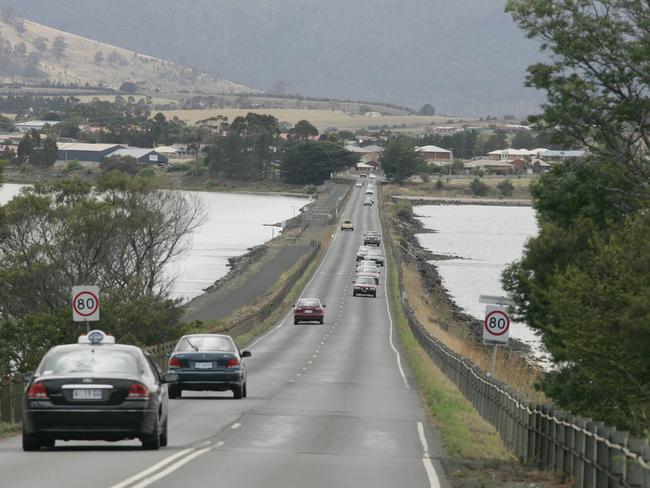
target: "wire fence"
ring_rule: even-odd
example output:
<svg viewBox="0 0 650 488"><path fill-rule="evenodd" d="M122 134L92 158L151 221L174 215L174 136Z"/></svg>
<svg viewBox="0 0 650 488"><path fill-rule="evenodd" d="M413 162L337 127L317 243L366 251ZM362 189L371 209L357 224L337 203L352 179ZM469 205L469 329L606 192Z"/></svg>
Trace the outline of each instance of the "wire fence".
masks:
<svg viewBox="0 0 650 488"><path fill-rule="evenodd" d="M650 447L647 439L631 437L629 433L590 419L572 415L552 406L538 404L524 398L507 385L489 376L472 362L456 353L428 333L417 318L409 303L402 275L402 250L392 245L392 253L398 265L401 300L409 326L420 344L434 362L460 390L483 418L495 427L506 446L523 462L536 465L541 469L564 473L571 477L576 488L650 488Z"/></svg>

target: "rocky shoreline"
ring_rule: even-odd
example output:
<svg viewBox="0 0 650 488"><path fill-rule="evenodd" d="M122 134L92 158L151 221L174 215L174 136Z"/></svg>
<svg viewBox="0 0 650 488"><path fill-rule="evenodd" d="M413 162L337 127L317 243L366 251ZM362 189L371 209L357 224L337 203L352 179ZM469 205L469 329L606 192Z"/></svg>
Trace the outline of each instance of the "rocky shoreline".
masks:
<svg viewBox="0 0 650 488"><path fill-rule="evenodd" d="M394 223L400 234L409 244L408 249L410 256L414 259L425 289L430 295L438 295L452 311L454 320L461 326L466 328L472 340L477 343L482 343L483 323L478 319L466 313L451 297L450 293L444 286L440 275L436 266L429 261L444 259L465 259L461 257L434 254L421 246L416 234L428 233L432 231L426 228L414 215L407 219L395 220ZM517 339L510 338L507 349L528 356L532 353L529 345Z"/></svg>

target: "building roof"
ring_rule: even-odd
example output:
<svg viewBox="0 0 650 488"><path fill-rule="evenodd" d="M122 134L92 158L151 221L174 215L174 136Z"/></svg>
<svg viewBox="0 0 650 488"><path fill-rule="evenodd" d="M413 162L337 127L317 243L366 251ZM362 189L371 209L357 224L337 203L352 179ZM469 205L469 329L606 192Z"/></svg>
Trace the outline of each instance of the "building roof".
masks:
<svg viewBox="0 0 650 488"><path fill-rule="evenodd" d="M519 156L529 156L533 152L526 149L521 149L507 148L505 149L501 149L489 152L488 155L498 155Z"/></svg>
<svg viewBox="0 0 650 488"><path fill-rule="evenodd" d="M151 148L141 148L129 147L127 148L122 148L115 151L110 154L110 156L130 156L136 159L139 159L157 151Z"/></svg>
<svg viewBox="0 0 650 488"><path fill-rule="evenodd" d="M180 149L172 146L159 146L154 149L154 150L159 153L164 154L174 154L178 152L179 150Z"/></svg>
<svg viewBox="0 0 650 488"><path fill-rule="evenodd" d="M362 169L367 169L372 168L374 167L368 164L362 163L357 163L356 166L357 168Z"/></svg>
<svg viewBox="0 0 650 488"><path fill-rule="evenodd" d="M586 152L581 150L565 150L567 151L559 150L546 150L540 154L540 157L544 157L547 158L551 157L570 158L579 158L585 156Z"/></svg>
<svg viewBox="0 0 650 488"><path fill-rule="evenodd" d="M451 151L439 147L434 145L428 145L426 146L416 147L415 151L419 152L430 153L440 153L451 154Z"/></svg>
<svg viewBox="0 0 650 488"><path fill-rule="evenodd" d="M353 145L346 145L345 148L346 150L357 153L378 153L382 151L381 147L376 145L372 145L361 147Z"/></svg>
<svg viewBox="0 0 650 488"><path fill-rule="evenodd" d="M464 161L463 164L464 168L490 167L497 168L513 168L512 160L502 160L480 159L476 159L478 160Z"/></svg>
<svg viewBox="0 0 650 488"><path fill-rule="evenodd" d="M102 152L116 148L121 148L124 146L117 144L106 144L84 143L64 143L62 144L58 144L58 149L61 151L74 151L97 152Z"/></svg>
<svg viewBox="0 0 650 488"><path fill-rule="evenodd" d="M34 120L30 120L32 121L18 122L13 125L16 127L26 127L24 128L33 127L42 127L46 125L54 126L60 123L60 121L54 121Z"/></svg>
<svg viewBox="0 0 650 488"><path fill-rule="evenodd" d="M532 166L533 165L537 164L541 167L549 167L553 166L549 163L541 159L535 159L531 161Z"/></svg>

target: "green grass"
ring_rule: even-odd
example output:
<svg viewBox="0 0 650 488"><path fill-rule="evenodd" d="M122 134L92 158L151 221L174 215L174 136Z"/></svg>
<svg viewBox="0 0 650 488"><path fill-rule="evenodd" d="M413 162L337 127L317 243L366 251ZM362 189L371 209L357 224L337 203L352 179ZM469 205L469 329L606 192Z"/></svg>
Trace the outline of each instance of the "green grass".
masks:
<svg viewBox="0 0 650 488"><path fill-rule="evenodd" d="M8 423L0 422L0 438L7 437L17 434L21 431L21 425L19 424Z"/></svg>
<svg viewBox="0 0 650 488"><path fill-rule="evenodd" d="M505 447L494 428L482 419L470 403L433 362L419 344L410 329L400 299L397 266L392 256L387 252L387 257L390 269L390 292L397 320L397 329L411 369L422 397L428 415L435 427L440 431L445 450L450 459L456 461L481 460L481 461L512 462L516 459Z"/></svg>

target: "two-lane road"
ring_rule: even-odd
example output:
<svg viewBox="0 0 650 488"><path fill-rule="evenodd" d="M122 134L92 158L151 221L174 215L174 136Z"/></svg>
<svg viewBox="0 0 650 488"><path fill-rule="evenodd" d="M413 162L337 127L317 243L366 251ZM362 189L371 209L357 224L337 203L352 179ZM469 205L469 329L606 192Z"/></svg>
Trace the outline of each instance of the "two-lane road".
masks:
<svg viewBox="0 0 650 488"><path fill-rule="evenodd" d="M325 258L302 294L318 297L327 305L325 324L294 324L290 312L278 326L250 346L254 356L246 361L249 369L248 399L234 401L229 393L185 393L182 399L170 401L170 446L155 452L139 450L139 442L102 443L98 442L58 442L55 449L23 454L17 438L0 441L0 487L54 486L131 488L135 487L224 486L280 488L349 486L362 487L413 487L448 486L436 459L441 455L439 443L427 427L425 414L402 357L386 298L386 274L383 270L377 298L352 296L352 281L355 275L355 255L365 230L380 228L376 207L362 207L365 188L356 188L343 214L355 222L355 232L337 232Z"/></svg>

